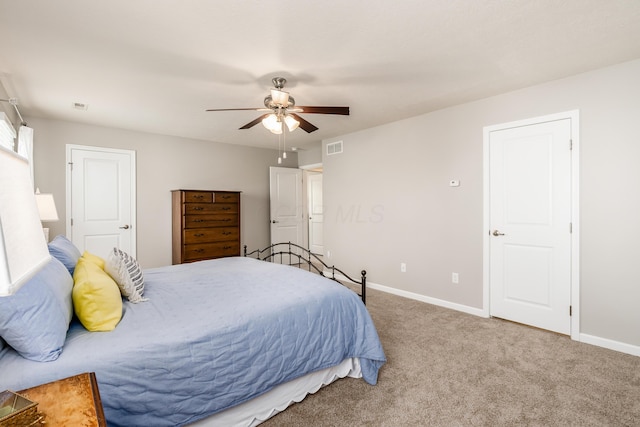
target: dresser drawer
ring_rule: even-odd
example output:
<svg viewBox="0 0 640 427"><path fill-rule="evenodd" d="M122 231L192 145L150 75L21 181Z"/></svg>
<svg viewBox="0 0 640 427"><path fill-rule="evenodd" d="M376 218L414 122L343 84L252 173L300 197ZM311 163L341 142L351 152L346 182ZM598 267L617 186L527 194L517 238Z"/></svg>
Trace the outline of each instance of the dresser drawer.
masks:
<svg viewBox="0 0 640 427"><path fill-rule="evenodd" d="M219 241L238 240L239 234L237 227L214 227L210 228L184 229L184 244L206 243Z"/></svg>
<svg viewBox="0 0 640 427"><path fill-rule="evenodd" d="M198 228L215 227L238 226L238 214L204 214L202 215L185 215L184 220L185 228Z"/></svg>
<svg viewBox="0 0 640 427"><path fill-rule="evenodd" d="M185 203L213 203L213 193L209 192L201 191L184 191L184 199Z"/></svg>
<svg viewBox="0 0 640 427"><path fill-rule="evenodd" d="M237 204L239 200L239 193L214 192L213 195L214 203L233 203Z"/></svg>
<svg viewBox="0 0 640 427"><path fill-rule="evenodd" d="M197 215L215 213L238 213L238 205L231 203L184 203L184 215Z"/></svg>
<svg viewBox="0 0 640 427"><path fill-rule="evenodd" d="M231 242L208 243L184 245L183 256L184 261L188 262L202 260L206 259L240 255L240 246L238 242L230 241Z"/></svg>

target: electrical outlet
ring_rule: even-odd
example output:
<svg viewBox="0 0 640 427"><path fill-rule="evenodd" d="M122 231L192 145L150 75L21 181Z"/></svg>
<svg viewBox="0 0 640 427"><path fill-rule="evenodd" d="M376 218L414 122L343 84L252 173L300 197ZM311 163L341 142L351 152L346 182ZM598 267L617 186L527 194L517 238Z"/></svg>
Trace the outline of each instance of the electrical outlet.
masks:
<svg viewBox="0 0 640 427"><path fill-rule="evenodd" d="M400 271L404 273L405 271L406 273L406 263L402 262L400 265Z"/></svg>
<svg viewBox="0 0 640 427"><path fill-rule="evenodd" d="M459 274L454 272L451 277L452 283L456 284L459 283Z"/></svg>

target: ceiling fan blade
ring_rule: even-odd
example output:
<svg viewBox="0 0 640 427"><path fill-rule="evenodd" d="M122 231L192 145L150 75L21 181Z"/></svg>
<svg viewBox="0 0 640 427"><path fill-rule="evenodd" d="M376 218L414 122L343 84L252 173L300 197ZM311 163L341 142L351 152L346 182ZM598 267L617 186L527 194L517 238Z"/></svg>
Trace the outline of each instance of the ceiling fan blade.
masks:
<svg viewBox="0 0 640 427"><path fill-rule="evenodd" d="M297 104L294 108L303 110L300 113L311 113L324 114L345 115L350 115L349 107L321 106L297 106Z"/></svg>
<svg viewBox="0 0 640 427"><path fill-rule="evenodd" d="M205 110L210 112L213 111L259 111L265 108L230 108L228 109L209 109Z"/></svg>
<svg viewBox="0 0 640 427"><path fill-rule="evenodd" d="M240 130L244 129L248 129L252 127L261 122L264 118L268 116L270 114L265 114L252 121L239 128Z"/></svg>
<svg viewBox="0 0 640 427"><path fill-rule="evenodd" d="M299 115L295 114L289 114L292 116L301 123L298 126L308 133L310 133L316 130L318 130L318 127L317 127L301 117Z"/></svg>

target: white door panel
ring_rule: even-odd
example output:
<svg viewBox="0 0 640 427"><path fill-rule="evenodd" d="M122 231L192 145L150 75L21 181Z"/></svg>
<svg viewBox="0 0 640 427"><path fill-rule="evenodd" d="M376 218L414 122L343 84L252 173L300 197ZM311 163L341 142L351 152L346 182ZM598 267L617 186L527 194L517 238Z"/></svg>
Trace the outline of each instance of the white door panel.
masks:
<svg viewBox="0 0 640 427"><path fill-rule="evenodd" d="M127 150L115 150L96 147L68 146L68 157L70 168L68 189L69 193L67 211L69 228L68 235L81 252L85 250L104 258L115 246L136 257L135 232L135 153Z"/></svg>
<svg viewBox="0 0 640 427"><path fill-rule="evenodd" d="M304 247L302 214L303 210L302 189L302 171L299 169L275 167L270 167L270 181L271 243L291 242Z"/></svg>
<svg viewBox="0 0 640 427"><path fill-rule="evenodd" d="M571 124L569 119L564 119L495 131L491 132L489 141L490 159L490 315L566 334L570 334L571 276L571 157L570 152Z"/></svg>

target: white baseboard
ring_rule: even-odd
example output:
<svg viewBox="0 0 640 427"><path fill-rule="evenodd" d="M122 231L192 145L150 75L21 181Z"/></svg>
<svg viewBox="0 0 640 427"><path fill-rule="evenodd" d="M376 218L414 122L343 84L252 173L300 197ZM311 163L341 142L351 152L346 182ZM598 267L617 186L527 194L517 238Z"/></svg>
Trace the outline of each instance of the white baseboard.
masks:
<svg viewBox="0 0 640 427"><path fill-rule="evenodd" d="M601 347L636 356L640 356L640 346L633 345L599 337L581 333L579 341L581 342Z"/></svg>
<svg viewBox="0 0 640 427"><path fill-rule="evenodd" d="M443 307L486 318L487 316L484 310L430 297L378 284L367 282L367 288L373 289L419 301ZM586 334L580 332L578 341L584 343L593 345L624 353L636 356L640 356L640 346L625 343Z"/></svg>
<svg viewBox="0 0 640 427"><path fill-rule="evenodd" d="M388 293L404 297L439 306L482 317L487 317L483 310L481 309L451 302L414 293L397 289L382 285L369 282L367 282L367 288L378 290Z"/></svg>

